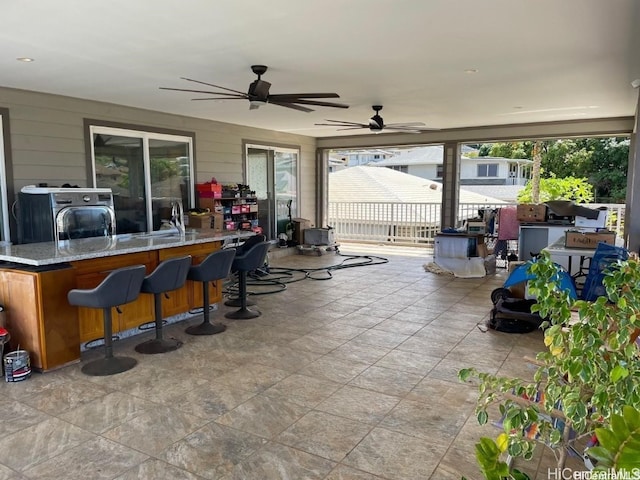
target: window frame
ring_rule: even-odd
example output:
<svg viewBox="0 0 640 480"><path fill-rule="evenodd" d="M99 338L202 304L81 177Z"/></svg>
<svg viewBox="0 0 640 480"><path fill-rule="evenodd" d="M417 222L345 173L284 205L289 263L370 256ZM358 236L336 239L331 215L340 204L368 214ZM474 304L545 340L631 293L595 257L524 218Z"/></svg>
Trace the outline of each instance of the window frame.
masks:
<svg viewBox="0 0 640 480"><path fill-rule="evenodd" d="M17 228L14 217L11 214L15 202L9 201L15 197L14 190L13 167L11 153L9 109L0 107L0 210L1 208L0 216L2 220L0 235L0 244L10 243L12 240L11 232L15 232Z"/></svg>
<svg viewBox="0 0 640 480"><path fill-rule="evenodd" d="M97 184L94 147L93 140L94 134L118 135L142 139L143 151L144 185L145 191L149 192L145 200L145 208L147 231L151 231L153 227L153 211L150 164L149 140L181 141L188 144L190 158L189 163L190 172L188 198L189 205L184 205L185 210L195 206L195 187L196 171L195 148L195 132L189 132L164 129L96 120L85 119L85 145L87 153L87 182L95 188Z"/></svg>

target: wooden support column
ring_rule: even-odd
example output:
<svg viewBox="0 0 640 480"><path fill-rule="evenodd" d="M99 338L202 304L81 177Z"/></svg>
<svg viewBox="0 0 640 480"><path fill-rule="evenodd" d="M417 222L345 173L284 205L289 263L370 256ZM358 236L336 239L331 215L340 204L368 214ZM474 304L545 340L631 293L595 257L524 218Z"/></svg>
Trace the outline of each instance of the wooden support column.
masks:
<svg viewBox="0 0 640 480"><path fill-rule="evenodd" d="M460 143L451 142L444 144L443 153L443 172L441 218L441 229L457 227L457 218L459 199L459 189L460 167L461 147Z"/></svg>

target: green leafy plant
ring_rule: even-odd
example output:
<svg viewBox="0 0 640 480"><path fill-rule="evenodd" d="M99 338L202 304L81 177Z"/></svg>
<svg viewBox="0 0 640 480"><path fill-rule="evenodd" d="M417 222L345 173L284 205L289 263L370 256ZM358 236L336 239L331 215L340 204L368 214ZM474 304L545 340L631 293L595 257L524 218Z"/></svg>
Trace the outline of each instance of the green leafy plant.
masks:
<svg viewBox="0 0 640 480"><path fill-rule="evenodd" d="M539 353L534 360L537 368L531 381L488 374L472 369L464 369L459 372L459 378L464 381L474 378L478 380L479 396L476 409L479 424L488 423L489 407L495 404L499 407L506 444L505 452L512 457L530 459L536 446L542 444L552 449L556 456L558 468L564 468L568 446L603 428L617 428L621 423L616 419L627 406L640 409L640 392L636 385L640 374L640 359L635 341L640 333L640 265L636 259L621 262L608 272L603 281L607 294L592 302L571 299L568 293L559 288L558 268L544 251L542 257L529 268L534 277L529 283L530 291L538 298L534 309L549 320L543 324L545 350Z"/></svg>
<svg viewBox="0 0 640 480"><path fill-rule="evenodd" d="M631 473L635 471L637 475L640 465L640 411L630 406L625 406L621 415L613 414L609 427L596 428L596 434L599 445L588 450L588 454L598 462L595 470L604 471L612 469L618 472Z"/></svg>

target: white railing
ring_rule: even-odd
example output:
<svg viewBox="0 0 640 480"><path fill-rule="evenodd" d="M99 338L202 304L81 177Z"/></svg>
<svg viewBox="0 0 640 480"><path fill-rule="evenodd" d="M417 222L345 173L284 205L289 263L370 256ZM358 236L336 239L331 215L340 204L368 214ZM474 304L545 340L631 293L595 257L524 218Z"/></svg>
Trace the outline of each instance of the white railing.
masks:
<svg viewBox="0 0 640 480"><path fill-rule="evenodd" d="M336 238L341 241L387 243L393 244L432 247L435 236L440 230L441 204L437 203L354 202L329 202L328 225L335 229ZM625 204L587 204L583 206L591 208L606 207L609 211L607 228L622 236L624 225ZM460 227L465 219L478 218L480 210L504 207L514 204L475 204L466 203L458 205L458 224L451 227Z"/></svg>

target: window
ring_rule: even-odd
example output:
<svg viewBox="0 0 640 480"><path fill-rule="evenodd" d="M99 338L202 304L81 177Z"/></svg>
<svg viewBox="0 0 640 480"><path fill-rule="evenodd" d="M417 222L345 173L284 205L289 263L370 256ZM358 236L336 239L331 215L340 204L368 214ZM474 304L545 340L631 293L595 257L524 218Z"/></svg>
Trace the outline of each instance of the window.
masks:
<svg viewBox="0 0 640 480"><path fill-rule="evenodd" d="M436 178L443 178L444 166L442 165L437 165L436 168Z"/></svg>
<svg viewBox="0 0 640 480"><path fill-rule="evenodd" d="M498 177L498 163L493 163L491 164L477 164L477 177Z"/></svg>
<svg viewBox="0 0 640 480"><path fill-rule="evenodd" d="M406 165L395 165L393 166L388 166L387 168L404 173L408 173L408 166Z"/></svg>
<svg viewBox="0 0 640 480"><path fill-rule="evenodd" d="M131 233L156 230L160 229L163 221L170 219L171 205L173 201L180 200L185 210L194 205L193 190L193 137L108 127L90 126L91 150L92 154L94 183L95 187L112 188L116 218L116 233Z"/></svg>

